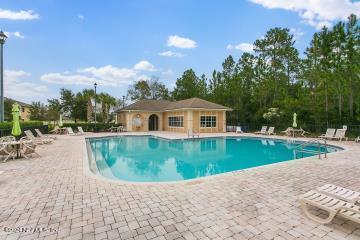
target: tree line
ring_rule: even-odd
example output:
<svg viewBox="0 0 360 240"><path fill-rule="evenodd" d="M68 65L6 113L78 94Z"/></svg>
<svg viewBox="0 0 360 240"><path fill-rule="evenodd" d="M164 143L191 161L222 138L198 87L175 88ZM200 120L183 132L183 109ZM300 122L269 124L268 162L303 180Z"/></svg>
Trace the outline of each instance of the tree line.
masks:
<svg viewBox="0 0 360 240"><path fill-rule="evenodd" d="M85 89L80 92L75 93L68 89L60 89L60 98L48 99L48 103L46 104L39 102L32 102L30 106L30 120L40 120L55 121L59 119L60 114L62 114L64 118L68 118L75 121L86 121L90 122L94 121L94 115L95 111L94 106L95 100L97 104L97 121L102 122L108 122L112 120L111 115L111 110L122 105L122 101L106 93L95 94L94 90L89 89Z"/></svg>
<svg viewBox="0 0 360 240"><path fill-rule="evenodd" d="M294 36L289 29L276 27L267 31L264 37L254 42L254 53L243 53L239 59L234 59L231 55L226 58L222 64L222 69L213 71L212 76L208 79L203 73L200 77L191 69L186 70L176 81L176 85L172 93L156 80L136 82L129 90L128 94L131 99L142 99L147 98L180 100L192 97L200 97L229 107L235 110L228 117L228 122L239 123L262 123L267 122L266 113L274 110L278 111L276 121L281 122L285 121L290 122L295 111L303 123L318 125L341 124L360 124L360 32L358 20L355 15L350 15L346 22L340 21L330 29L326 27L314 34L302 57L296 49Z"/></svg>

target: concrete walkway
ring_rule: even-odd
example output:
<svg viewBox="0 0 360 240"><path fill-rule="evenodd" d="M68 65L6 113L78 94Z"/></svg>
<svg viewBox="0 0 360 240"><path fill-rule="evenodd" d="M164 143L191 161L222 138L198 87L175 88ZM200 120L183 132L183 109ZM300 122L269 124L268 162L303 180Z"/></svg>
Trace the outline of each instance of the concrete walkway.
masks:
<svg viewBox="0 0 360 240"><path fill-rule="evenodd" d="M38 152L42 156L29 159L22 159L0 163L0 239L180 239L297 239L312 240L325 239L329 240L360 239L360 225L337 218L329 225L320 225L304 217L299 207L298 196L307 191L327 183L331 183L356 190L360 190L360 144L345 142L339 143L347 150L331 154L325 159L310 158L265 166L234 173L205 178L193 181L170 184L136 184L105 181L86 173L83 158L84 136L60 136L53 144L40 147ZM186 137L181 135L158 132L158 136L173 138ZM218 134L206 134L212 136Z"/></svg>

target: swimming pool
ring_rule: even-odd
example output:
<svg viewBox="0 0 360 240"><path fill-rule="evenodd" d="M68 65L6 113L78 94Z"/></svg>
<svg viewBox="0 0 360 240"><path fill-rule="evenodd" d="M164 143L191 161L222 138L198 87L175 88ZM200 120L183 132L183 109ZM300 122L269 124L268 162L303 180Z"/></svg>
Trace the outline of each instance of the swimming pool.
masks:
<svg viewBox="0 0 360 240"><path fill-rule="evenodd" d="M87 139L87 148L88 152L90 169L94 172L98 173L107 178L123 180L133 182L154 182L175 181L191 179L259 166L295 159L295 149L302 142L288 142L283 140L243 137L223 137L173 140L169 140L152 136L120 136L118 137L92 138ZM335 147L328 147L326 152L333 152L339 150ZM307 157L312 155L308 153L296 157ZM309 146L305 149L317 149L317 146ZM323 147L322 151L326 151Z"/></svg>

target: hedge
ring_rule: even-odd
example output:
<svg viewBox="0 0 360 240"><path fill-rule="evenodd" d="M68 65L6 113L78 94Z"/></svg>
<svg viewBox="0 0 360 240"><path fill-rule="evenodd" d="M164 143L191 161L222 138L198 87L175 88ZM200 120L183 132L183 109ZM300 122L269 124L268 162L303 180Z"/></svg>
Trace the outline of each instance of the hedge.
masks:
<svg viewBox="0 0 360 240"><path fill-rule="evenodd" d="M74 131L77 131L77 127L80 126L82 127L84 131L89 132L102 132L106 131L113 126L116 127L121 126L121 124L107 123L69 123L65 123L64 122L63 127L69 127L73 128Z"/></svg>
<svg viewBox="0 0 360 240"><path fill-rule="evenodd" d="M23 128L34 127L38 126L42 126L44 125L42 121L28 121L24 122L20 121L20 126ZM12 122L1 122L0 125L0 130L3 130L12 129Z"/></svg>
<svg viewBox="0 0 360 240"><path fill-rule="evenodd" d="M48 133L48 125L44 125L42 121L31 121L21 122L20 120L20 126L22 130L22 135L19 137L24 136L24 131L27 130L31 130L36 136L34 129L37 128L44 133ZM12 122L3 122L1 123L0 124L0 137L7 136L11 135L12 126Z"/></svg>

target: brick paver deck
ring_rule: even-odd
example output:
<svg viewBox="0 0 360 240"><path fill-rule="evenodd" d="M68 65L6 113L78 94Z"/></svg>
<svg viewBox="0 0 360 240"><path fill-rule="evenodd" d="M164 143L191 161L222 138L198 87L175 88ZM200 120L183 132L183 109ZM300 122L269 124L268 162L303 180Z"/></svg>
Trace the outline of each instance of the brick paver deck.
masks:
<svg viewBox="0 0 360 240"><path fill-rule="evenodd" d="M83 152L84 136L61 136L52 144L39 148L40 157L29 159L21 159L0 164L0 239L168 239L252 239L256 240L277 239L331 240L352 239L360 239L360 225L337 218L329 225L320 225L304 217L299 207L298 196L307 191L327 183L332 183L360 191L360 144L350 143L340 143L347 148L342 152L332 154L326 159L309 158L270 165L229 174L225 174L191 181L171 184L136 184L106 181L87 174L84 170ZM13 232L17 227L28 228L32 227L45 228L38 232ZM167 133L159 133L162 137Z"/></svg>

